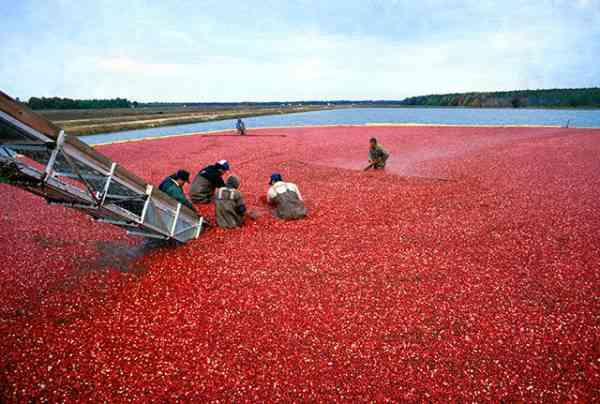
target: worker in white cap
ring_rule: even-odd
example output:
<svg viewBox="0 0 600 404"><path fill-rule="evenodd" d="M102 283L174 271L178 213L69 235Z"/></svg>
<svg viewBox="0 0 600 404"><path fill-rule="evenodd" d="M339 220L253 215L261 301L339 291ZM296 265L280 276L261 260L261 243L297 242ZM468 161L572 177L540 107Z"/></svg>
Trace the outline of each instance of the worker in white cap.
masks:
<svg viewBox="0 0 600 404"><path fill-rule="evenodd" d="M204 203L206 204L211 202L215 189L226 186L222 178L225 172L229 171L230 167L227 160L219 160L219 161L200 170L194 179L190 187L190 191L189 191L192 202L197 203Z"/></svg>

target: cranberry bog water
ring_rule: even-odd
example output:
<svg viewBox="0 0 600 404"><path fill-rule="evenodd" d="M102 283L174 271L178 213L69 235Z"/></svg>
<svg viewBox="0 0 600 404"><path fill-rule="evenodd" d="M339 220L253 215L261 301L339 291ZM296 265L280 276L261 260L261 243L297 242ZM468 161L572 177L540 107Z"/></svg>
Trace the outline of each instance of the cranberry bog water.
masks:
<svg viewBox="0 0 600 404"><path fill-rule="evenodd" d="M52 401L80 402L217 401L597 401L600 387L600 130L545 128L340 126L253 130L247 138L220 134L167 138L101 146L97 148L153 184L182 167L194 173L207 164L225 157L242 180L241 191L258 218L235 230L210 229L197 240L178 246L159 246L125 235L121 230L92 222L83 214L51 205L19 190L0 184L0 288L0 402ZM264 199L272 170L299 186L310 214L303 221L283 222L274 219ZM386 171L364 171L369 137L376 137L392 154ZM213 219L213 206L202 206L200 211Z"/></svg>

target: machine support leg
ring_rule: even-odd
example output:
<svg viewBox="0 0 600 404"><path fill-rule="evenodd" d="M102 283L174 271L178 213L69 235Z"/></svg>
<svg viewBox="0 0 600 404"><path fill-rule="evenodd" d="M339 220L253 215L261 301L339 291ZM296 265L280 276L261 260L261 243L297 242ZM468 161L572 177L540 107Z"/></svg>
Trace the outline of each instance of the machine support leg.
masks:
<svg viewBox="0 0 600 404"><path fill-rule="evenodd" d="M205 217L201 216L198 222L196 236L195 234L195 238L198 238L201 232L204 220L204 218Z"/></svg>
<svg viewBox="0 0 600 404"><path fill-rule="evenodd" d="M44 177L43 181L44 181L53 174L55 161L62 148L66 136L65 131L61 130L57 139L55 147L52 152L44 171Z"/></svg>
<svg viewBox="0 0 600 404"><path fill-rule="evenodd" d="M108 194L111 182L114 175L117 164L113 162L104 188L101 201L99 202L100 206L104 205L104 203Z"/></svg>
<svg viewBox="0 0 600 404"><path fill-rule="evenodd" d="M180 212L181 208L181 203L178 203L174 218L171 229L170 234L172 237L175 233L176 227Z"/></svg>
<svg viewBox="0 0 600 404"><path fill-rule="evenodd" d="M147 185L146 191L146 195L147 195L141 215L140 219L140 223L143 223L145 219L146 214L150 201L153 188L153 186L151 185Z"/></svg>

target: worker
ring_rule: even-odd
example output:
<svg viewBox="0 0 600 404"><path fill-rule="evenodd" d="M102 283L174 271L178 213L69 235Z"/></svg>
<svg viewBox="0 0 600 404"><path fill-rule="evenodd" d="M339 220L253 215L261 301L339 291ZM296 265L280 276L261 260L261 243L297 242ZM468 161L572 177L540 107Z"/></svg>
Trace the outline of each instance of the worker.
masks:
<svg viewBox="0 0 600 404"><path fill-rule="evenodd" d="M240 119L242 118L238 118L236 124L236 128L239 135L244 135L246 134L246 130L244 122Z"/></svg>
<svg viewBox="0 0 600 404"><path fill-rule="evenodd" d="M190 175L188 171L183 170L179 170L174 174L169 176L164 179L159 186L159 190L163 192L180 203L195 211L195 209L191 202L187 199L183 191L184 183L189 183L190 179Z"/></svg>
<svg viewBox="0 0 600 404"><path fill-rule="evenodd" d="M387 161L390 155L390 153L380 146L376 138L370 138L369 161L369 166L366 168L384 169Z"/></svg>
<svg viewBox="0 0 600 404"><path fill-rule="evenodd" d="M190 187L190 196L193 203L210 203L215 190L225 186L225 184L222 178L225 172L230 170L229 163L225 160L219 160L216 164L208 166L199 171L192 183Z"/></svg>
<svg viewBox="0 0 600 404"><path fill-rule="evenodd" d="M267 194L267 199L268 203L275 206L277 216L281 219L288 220L299 219L305 217L307 213L302 197L296 185L292 183L284 182L280 173L273 173L270 178L270 187Z"/></svg>
<svg viewBox="0 0 600 404"><path fill-rule="evenodd" d="M215 193L215 209L216 221L219 227L224 228L234 228L239 227L244 224L246 208L242 194L239 190L240 184L240 179L235 174L228 177L225 187L218 188Z"/></svg>

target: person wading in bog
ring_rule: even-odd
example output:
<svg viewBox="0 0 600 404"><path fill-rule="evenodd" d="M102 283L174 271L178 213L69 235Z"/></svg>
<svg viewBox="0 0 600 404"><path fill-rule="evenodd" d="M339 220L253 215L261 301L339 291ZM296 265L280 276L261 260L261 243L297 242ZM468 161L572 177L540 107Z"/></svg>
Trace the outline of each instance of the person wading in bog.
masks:
<svg viewBox="0 0 600 404"><path fill-rule="evenodd" d="M305 206L301 195L296 185L292 183L284 182L280 173L273 173L270 178L270 187L267 194L267 202L276 207L276 214L278 218L286 220L291 220L303 218L307 215L307 210Z"/></svg>
<svg viewBox="0 0 600 404"><path fill-rule="evenodd" d="M244 122L240 119L242 118L238 118L236 124L236 128L239 135L244 135L246 134L246 130Z"/></svg>
<svg viewBox="0 0 600 404"><path fill-rule="evenodd" d="M244 224L246 213L246 208L243 196L239 190L240 184L240 178L234 175L230 175L227 180L225 187L218 188L215 193L215 209L216 221L219 227L224 228L235 228Z"/></svg>
<svg viewBox="0 0 600 404"><path fill-rule="evenodd" d="M167 177L163 180L159 186L159 190L163 192L180 203L195 211L195 209L191 202L187 199L183 191L184 184L189 182L190 175L188 171L183 170L179 170L174 174Z"/></svg>
<svg viewBox="0 0 600 404"><path fill-rule="evenodd" d="M386 163L390 155L390 153L380 146L376 138L370 138L369 161L369 165L365 169L365 171L371 168L376 169L385 169Z"/></svg>
<svg viewBox="0 0 600 404"><path fill-rule="evenodd" d="M213 165L209 165L198 172L191 185L189 191L192 202L207 204L211 202L215 189L226 186L222 178L225 172L230 170L229 163L225 160L221 160Z"/></svg>

